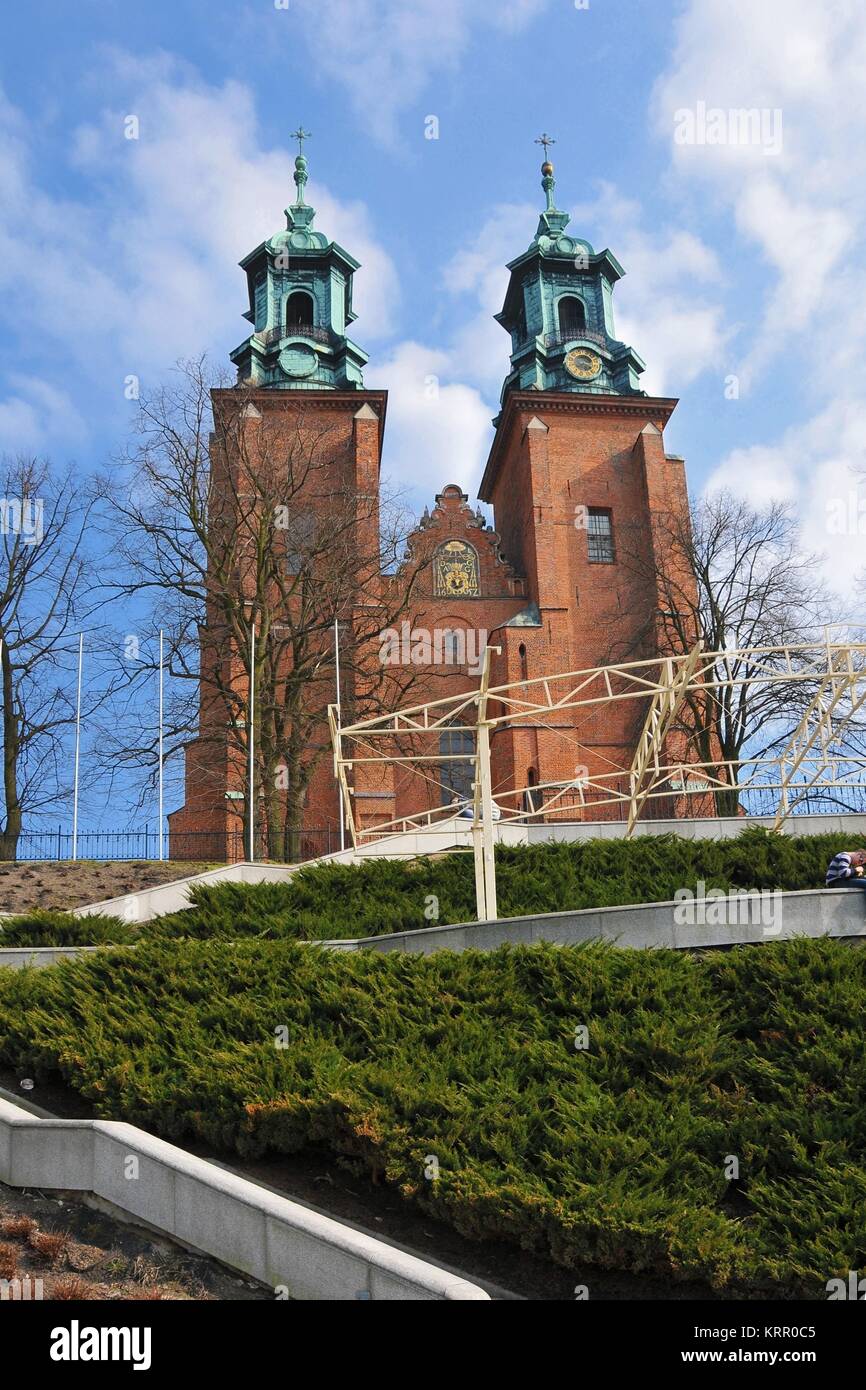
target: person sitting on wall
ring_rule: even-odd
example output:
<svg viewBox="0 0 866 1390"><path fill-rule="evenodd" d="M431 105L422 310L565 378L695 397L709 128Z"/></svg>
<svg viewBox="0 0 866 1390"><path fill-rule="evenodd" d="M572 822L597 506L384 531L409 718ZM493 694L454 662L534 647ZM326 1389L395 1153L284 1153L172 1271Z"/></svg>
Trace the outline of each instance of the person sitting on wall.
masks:
<svg viewBox="0 0 866 1390"><path fill-rule="evenodd" d="M835 855L828 868L825 882L827 887L858 887L866 891L866 851L841 852Z"/></svg>
<svg viewBox="0 0 866 1390"><path fill-rule="evenodd" d="M458 818L474 819L474 803L468 800L458 803L460 807L458 813ZM501 808L493 801L491 809L491 817L493 821L499 821L501 817Z"/></svg>

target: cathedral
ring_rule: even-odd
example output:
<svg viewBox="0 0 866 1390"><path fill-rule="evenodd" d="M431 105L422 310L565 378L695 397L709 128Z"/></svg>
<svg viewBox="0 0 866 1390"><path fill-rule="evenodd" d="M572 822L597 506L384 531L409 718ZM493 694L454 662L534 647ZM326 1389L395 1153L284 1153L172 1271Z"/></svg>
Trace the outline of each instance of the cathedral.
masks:
<svg viewBox="0 0 866 1390"><path fill-rule="evenodd" d="M570 215L557 207L554 168L546 157L541 169L544 202L532 240L508 265L509 281L498 320L508 340L500 405L478 495L492 510L492 527L462 489L443 478L395 564L375 575L376 597L341 590L340 632L346 653L360 642L367 652L343 671L342 701L348 708L365 661L394 674L411 669L414 682L382 689L380 709L410 704L476 689L485 645L493 647L491 686L658 654L659 596L645 583L638 590L620 555L621 537L638 535L648 554L660 543L652 518L688 509L684 460L665 451L664 432L677 401L650 396L639 386L644 364L637 352L615 335L613 291L624 272L616 257L569 230ZM245 256L250 333L231 355L243 401L230 389L215 390L211 454L215 481L235 477L235 489L223 488L222 514L241 493L225 436L242 440L251 476L266 471L257 441L269 425L280 439L314 439L326 466L315 487L319 512L327 495L356 499L356 531L371 536L379 527L380 462L386 425L387 391L364 388L365 351L354 342L352 291L358 261L315 226L315 209L306 202L307 160L302 148L295 162L296 197L286 212L287 226ZM571 783L577 767L628 772L640 730L633 706L609 705L578 722L573 709L544 724L514 721L496 731L491 750L494 793L500 805L544 818L545 789ZM186 803L169 817L173 857L194 857L194 831L227 838L243 824L251 784L242 753L228 746L225 712L202 681L199 734L186 748ZM400 765L355 770L357 820L366 827L399 825L400 819L459 803L472 794L465 733L441 735L442 763L439 777ZM334 694L316 693L315 729L304 734L303 790L290 814L298 833L337 829L340 812L325 709ZM202 646L202 670L218 668L244 700L250 667L217 621L218 648ZM272 795L268 809L253 790L258 853L268 853L257 822L280 813ZM289 509L303 511L303 485L295 489ZM334 651L324 663L333 693ZM369 621L373 608L381 614L381 628ZM311 838L301 854L322 848ZM570 818L589 814L582 804Z"/></svg>

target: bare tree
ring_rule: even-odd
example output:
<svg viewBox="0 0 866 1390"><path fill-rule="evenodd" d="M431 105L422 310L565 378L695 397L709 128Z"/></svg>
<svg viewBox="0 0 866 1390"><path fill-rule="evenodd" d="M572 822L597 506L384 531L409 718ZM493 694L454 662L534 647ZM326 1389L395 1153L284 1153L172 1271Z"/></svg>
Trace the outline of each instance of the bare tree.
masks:
<svg viewBox="0 0 866 1390"><path fill-rule="evenodd" d="M94 498L71 473L56 476L49 464L26 456L0 463L0 672L2 676L2 787L4 816L0 833L0 859L15 859L25 813L39 814L69 790L69 775L64 769L64 741L75 718L74 681L77 625L89 614L88 565L83 542L93 514ZM86 709L90 712L100 696L88 690Z"/></svg>
<svg viewBox="0 0 866 1390"><path fill-rule="evenodd" d="M167 711L165 756L187 743L198 728L197 750L202 775L210 778L221 799L227 787L244 788L252 748L256 783L263 798L259 823L270 858L292 858L292 832L299 824L305 792L317 763L330 749L325 707L335 699L335 622L340 624L341 701L348 717L357 718L401 699L414 673L378 662L378 635L408 610L419 565L407 574L398 596L382 578L397 562L406 523L395 504L356 487L347 444L296 396L281 412L257 411L253 392L211 375L205 358L180 364L173 380L140 403L137 436L128 453L129 481L109 489L119 528L118 558L125 577L116 581L117 592L148 601L140 664L142 676L153 670L157 630L165 631L165 657L174 692ZM154 770L156 751L152 738L141 738L117 754ZM247 720L251 682L256 697L252 741ZM248 835L250 806L243 800L243 832Z"/></svg>
<svg viewBox="0 0 866 1390"><path fill-rule="evenodd" d="M738 656L733 653L747 649L813 642L834 608L820 575L820 556L802 551L797 519L791 505L779 501L757 508L726 491L700 499L688 513L671 512L653 515L651 537L633 527L618 536L617 555L626 577L619 603L606 613L612 660L655 654L684 655L701 637L706 651L725 653L713 665L702 690L688 695L679 725L694 761L732 765L720 778L732 781L731 791L716 792L717 814L736 815L740 807L736 775L744 757L772 756L781 752L815 692L815 683L764 684L752 678L771 669L784 667L783 658ZM622 618L641 612L644 619L626 648L618 635L630 629Z"/></svg>

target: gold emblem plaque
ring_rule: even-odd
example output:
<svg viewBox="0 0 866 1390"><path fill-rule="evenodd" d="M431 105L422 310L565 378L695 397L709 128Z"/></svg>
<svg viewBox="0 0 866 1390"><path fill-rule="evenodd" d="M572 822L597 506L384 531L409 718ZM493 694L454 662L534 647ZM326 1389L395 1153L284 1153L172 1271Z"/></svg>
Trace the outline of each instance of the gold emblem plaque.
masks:
<svg viewBox="0 0 866 1390"><path fill-rule="evenodd" d="M434 591L436 596L467 597L477 597L480 593L478 565L478 558L474 549L467 544L453 539L440 547L434 558Z"/></svg>

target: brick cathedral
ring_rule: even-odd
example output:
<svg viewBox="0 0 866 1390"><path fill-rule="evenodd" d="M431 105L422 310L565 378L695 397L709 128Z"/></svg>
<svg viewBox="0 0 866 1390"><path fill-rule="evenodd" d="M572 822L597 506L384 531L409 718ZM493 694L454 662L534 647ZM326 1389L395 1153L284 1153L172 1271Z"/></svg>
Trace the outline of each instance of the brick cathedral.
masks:
<svg viewBox="0 0 866 1390"><path fill-rule="evenodd" d="M531 242L509 265L510 279L498 321L510 340L510 360L478 497L493 509L492 528L460 488L444 480L409 537L401 564L374 577L383 613L398 614L400 587L412 569L412 597L379 646L378 660L418 660L417 633L430 634L429 667L406 693L405 705L475 689L479 680L479 639L500 649L491 666L491 685L595 667L627 653L630 660L657 654L659 598L649 585L639 594L618 558L618 537L639 534L650 552L657 543L652 516L688 508L684 463L665 451L664 430L677 401L649 396L638 385L645 363L614 331L613 289L624 272L615 257L568 231L570 216L556 207L553 165L545 158L541 179L546 202ZM352 283L359 264L315 226L315 211L305 200L307 161L302 151L295 161L296 198L286 212L287 226L241 261L248 282L250 334L232 354L244 403L238 427L252 459L263 424L272 426L277 438L314 435L329 451L318 481L328 475L334 496L359 498L357 527L376 530L387 392L364 389L365 352L353 341ZM578 723L573 709L542 725L516 722L495 732L491 751L494 794L504 806L544 814L544 794L534 789L569 782L580 762L592 769L629 768L641 722L632 706L613 705ZM170 817L173 856L186 858L185 831L225 834L241 825L249 782L243 757L230 752L221 733L227 716L202 685L199 736L186 747L186 800ZM449 762L438 779L398 767L355 773L356 814L363 826L383 825L469 795L462 763ZM325 709L328 697L320 693L317 732L305 740L309 759L299 819L301 828L336 830L340 817ZM224 423L234 407L232 389L214 391L213 478L231 467ZM250 681L242 656L223 632L218 656L202 651L202 664L219 662L242 693ZM338 615L349 644L357 615L370 610L370 586ZM460 751L460 737L442 735L442 752Z"/></svg>

